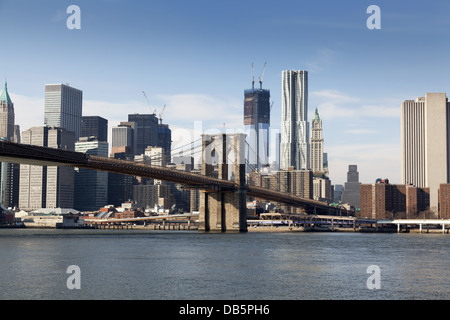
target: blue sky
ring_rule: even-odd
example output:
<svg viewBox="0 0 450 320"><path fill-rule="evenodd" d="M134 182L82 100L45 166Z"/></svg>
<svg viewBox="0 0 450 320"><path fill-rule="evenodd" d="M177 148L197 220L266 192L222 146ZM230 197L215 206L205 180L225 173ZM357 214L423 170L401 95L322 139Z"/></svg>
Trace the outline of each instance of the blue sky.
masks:
<svg viewBox="0 0 450 320"><path fill-rule="evenodd" d="M348 164L358 164L361 182L369 183L380 177L400 184L400 102L423 95L427 92L447 92L450 88L449 70L450 32L450 2L442 1L378 1L351 0L347 1L125 1L118 0L62 1L0 0L0 27L3 46L0 62L0 79L7 78L9 91L14 101L17 122L23 130L43 124L44 88L46 83L68 83L84 92L83 115L100 115L108 119L111 126L127 119L129 113L147 113L156 109L159 114L165 104L164 120L174 130L174 146L185 143L196 121L202 121L202 129L219 128L240 129L243 119L243 90L251 86L251 64L254 63L256 80L267 62L262 86L270 90L274 104L271 116L271 128L279 130L281 114L281 71L289 69L309 70L309 119L317 106L324 125L325 150L328 154L332 183L345 183ZM381 8L381 30L370 30L366 27L367 7L373 4ZM78 5L81 10L81 30L69 30L66 26L68 5ZM152 107L148 106L142 91L146 92Z"/></svg>

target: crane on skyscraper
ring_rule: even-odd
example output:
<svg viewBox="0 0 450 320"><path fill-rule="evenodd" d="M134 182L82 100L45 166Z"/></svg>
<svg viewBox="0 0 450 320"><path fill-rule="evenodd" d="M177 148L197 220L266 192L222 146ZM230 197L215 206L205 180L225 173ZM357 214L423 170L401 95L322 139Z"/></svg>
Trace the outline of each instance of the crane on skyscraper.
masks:
<svg viewBox="0 0 450 320"><path fill-rule="evenodd" d="M162 123L162 116L166 107L166 106L165 104L160 114L159 113L159 118L161 125Z"/></svg>
<svg viewBox="0 0 450 320"><path fill-rule="evenodd" d="M254 88L254 73L253 62L252 65L252 91Z"/></svg>
<svg viewBox="0 0 450 320"><path fill-rule="evenodd" d="M147 102L150 109L152 110L152 108L150 104L147 96L145 92L146 91L142 91L143 94L146 99ZM153 112L153 114L156 114L156 108Z"/></svg>
<svg viewBox="0 0 450 320"><path fill-rule="evenodd" d="M262 83L264 75L264 72L266 67L266 63L265 63L263 68L261 76L259 77L260 89L262 89Z"/></svg>

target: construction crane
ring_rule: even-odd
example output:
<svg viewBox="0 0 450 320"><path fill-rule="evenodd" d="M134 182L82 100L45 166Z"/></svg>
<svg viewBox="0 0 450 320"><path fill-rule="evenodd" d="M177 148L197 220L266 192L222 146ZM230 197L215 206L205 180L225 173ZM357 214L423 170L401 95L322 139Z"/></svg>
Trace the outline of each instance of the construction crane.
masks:
<svg viewBox="0 0 450 320"><path fill-rule="evenodd" d="M146 94L145 91L142 91L143 94L146 99L147 102L150 109L152 110L152 108L150 104ZM156 114L156 108L153 112L153 114Z"/></svg>
<svg viewBox="0 0 450 320"><path fill-rule="evenodd" d="M262 89L262 83L264 75L264 72L266 67L266 63L265 62L263 69L261 77L259 77L260 89Z"/></svg>
<svg viewBox="0 0 450 320"><path fill-rule="evenodd" d="M161 125L162 123L162 116L166 107L166 106L165 104L160 114L159 113L159 118Z"/></svg>
<svg viewBox="0 0 450 320"><path fill-rule="evenodd" d="M252 91L254 88L254 73L253 62L252 65Z"/></svg>

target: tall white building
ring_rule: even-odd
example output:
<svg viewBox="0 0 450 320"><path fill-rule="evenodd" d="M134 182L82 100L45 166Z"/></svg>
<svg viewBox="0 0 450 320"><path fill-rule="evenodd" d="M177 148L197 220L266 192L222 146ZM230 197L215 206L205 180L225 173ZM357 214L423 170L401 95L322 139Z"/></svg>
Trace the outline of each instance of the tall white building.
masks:
<svg viewBox="0 0 450 320"><path fill-rule="evenodd" d="M292 166L295 170L309 169L310 162L309 157L310 152L309 147L309 134L308 111L308 72L303 70L297 71L287 70L289 71L282 71L282 111L281 132L280 155L280 169L285 170Z"/></svg>
<svg viewBox="0 0 450 320"><path fill-rule="evenodd" d="M417 187L421 188L430 187L430 208L434 213L438 213L438 193L440 183L450 183L450 172L449 168L450 162L450 106L445 93L426 93L425 97L418 97L415 101L411 100L404 101L401 105L401 175L403 184L411 184Z"/></svg>
<svg viewBox="0 0 450 320"><path fill-rule="evenodd" d="M322 121L319 116L318 109L316 108L314 117L311 123L311 138L310 142L311 156L310 161L311 159L311 170L315 173L319 173L317 172L324 173L324 158L323 147L324 143L323 136Z"/></svg>
<svg viewBox="0 0 450 320"><path fill-rule="evenodd" d="M45 97L44 120L44 124L48 126L62 128L68 131L71 131L75 133L76 142L81 135L82 111L82 91L64 84L47 84L45 87Z"/></svg>
<svg viewBox="0 0 450 320"><path fill-rule="evenodd" d="M20 169L19 200L19 207L24 210L31 210L43 208L73 208L74 198L74 169L70 167L56 166L45 166L21 164ZM60 128L52 128L44 126L42 127L34 127L22 133L22 143L59 149L74 151L74 133Z"/></svg>

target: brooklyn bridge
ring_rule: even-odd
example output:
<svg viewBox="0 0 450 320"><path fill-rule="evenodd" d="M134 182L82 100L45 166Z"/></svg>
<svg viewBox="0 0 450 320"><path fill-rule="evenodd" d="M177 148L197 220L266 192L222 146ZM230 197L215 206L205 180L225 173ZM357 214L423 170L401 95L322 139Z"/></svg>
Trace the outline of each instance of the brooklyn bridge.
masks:
<svg viewBox="0 0 450 320"><path fill-rule="evenodd" d="M248 197L265 200L284 205L303 208L304 212L309 214L340 215L346 216L352 213L342 208L338 208L316 200L299 197L295 195L249 184L246 179L245 140L245 134L218 134L214 135L202 135L202 153L201 174L187 172L169 168L130 161L96 156L83 153L39 146L21 144L5 141L0 141L0 162L46 166L66 166L96 170L154 179L158 179L183 185L187 187L200 189L199 230L208 231L234 231L243 232L247 231L246 205ZM213 175L214 167L217 173Z"/></svg>

